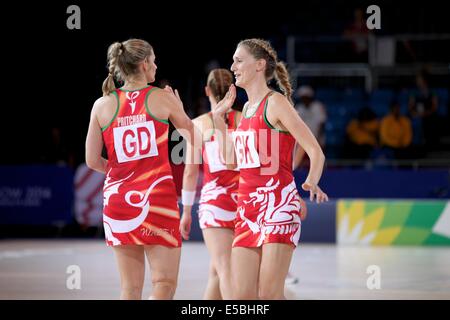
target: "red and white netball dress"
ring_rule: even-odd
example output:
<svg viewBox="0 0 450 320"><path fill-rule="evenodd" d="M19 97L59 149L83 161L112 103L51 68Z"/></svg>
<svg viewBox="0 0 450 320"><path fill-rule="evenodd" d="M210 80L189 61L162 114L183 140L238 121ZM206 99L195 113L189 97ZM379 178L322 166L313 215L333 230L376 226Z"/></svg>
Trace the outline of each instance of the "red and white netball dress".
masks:
<svg viewBox="0 0 450 320"><path fill-rule="evenodd" d="M236 217L237 199L237 195L239 179L239 171L227 169L221 160L218 141L213 133L209 141L204 142L202 147L203 167L204 178L203 179L203 186L201 192L200 203L198 212L200 227L202 229L213 227L231 228L234 229L234 221ZM228 130L233 131L236 127L236 118L237 112L233 110L227 114L228 124Z"/></svg>
<svg viewBox="0 0 450 320"><path fill-rule="evenodd" d="M253 115L246 117L245 108L239 126L233 134L237 161L240 169L240 175L238 197L238 206L233 247L258 247L267 243L284 243L297 245L300 236L301 228L300 212L306 209L305 205L298 193L292 172L292 156L295 140L289 133L275 129L266 119L266 111L269 93L260 103Z"/></svg>
<svg viewBox="0 0 450 320"><path fill-rule="evenodd" d="M104 200L103 218L106 241L109 246L122 245L149 245L158 244L171 247L181 247L181 239L179 228L180 218L176 191L168 156L168 135L169 125L167 120L156 118L151 114L147 105L147 97L157 88L149 86L140 90L128 91L118 89L113 92L118 101L116 113L110 123L102 128L104 141L108 156L107 174L103 188Z"/></svg>

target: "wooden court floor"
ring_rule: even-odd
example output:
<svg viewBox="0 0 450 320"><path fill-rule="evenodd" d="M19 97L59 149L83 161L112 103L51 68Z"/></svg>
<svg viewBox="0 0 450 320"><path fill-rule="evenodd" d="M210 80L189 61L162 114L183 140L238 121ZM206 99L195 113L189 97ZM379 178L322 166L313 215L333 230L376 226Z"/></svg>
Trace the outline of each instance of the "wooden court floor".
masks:
<svg viewBox="0 0 450 320"><path fill-rule="evenodd" d="M450 299L450 247L356 247L314 244L300 244L294 254L290 272L299 278L298 284L286 285L286 296L291 299ZM104 240L0 240L0 299L117 299L119 295L119 277L112 250L104 245ZM202 242L185 242L183 245L178 286L175 299L201 299L206 284L209 260L208 253ZM66 280L72 275L67 273L69 266L78 266L80 273L80 289L68 289ZM373 265L378 270L379 288L368 289L368 278L375 274L366 272L373 270ZM144 298L148 297L151 291L149 273L147 268Z"/></svg>

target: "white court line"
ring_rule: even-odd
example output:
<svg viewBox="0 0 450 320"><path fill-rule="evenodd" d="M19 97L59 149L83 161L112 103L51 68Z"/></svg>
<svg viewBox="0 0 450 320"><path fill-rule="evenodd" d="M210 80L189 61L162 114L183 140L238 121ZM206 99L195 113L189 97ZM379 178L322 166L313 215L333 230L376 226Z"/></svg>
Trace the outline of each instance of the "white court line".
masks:
<svg viewBox="0 0 450 320"><path fill-rule="evenodd" d="M45 249L25 249L23 250L12 250L4 251L0 252L0 260L5 259L17 259L30 257L41 256L67 255L72 255L75 251L71 249L56 249L58 250L52 249L51 250Z"/></svg>

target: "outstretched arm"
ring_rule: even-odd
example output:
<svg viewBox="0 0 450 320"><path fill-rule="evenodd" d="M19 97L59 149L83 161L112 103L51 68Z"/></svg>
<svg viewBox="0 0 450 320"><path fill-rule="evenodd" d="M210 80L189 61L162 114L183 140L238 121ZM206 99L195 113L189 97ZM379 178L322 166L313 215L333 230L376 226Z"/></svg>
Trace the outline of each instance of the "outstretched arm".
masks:
<svg viewBox="0 0 450 320"><path fill-rule="evenodd" d="M201 134L198 129L194 125L191 119L187 115L184 110L182 102L177 90L173 90L170 86L166 86L161 94L161 103L166 107L169 112L168 117L178 131L193 149L201 150L202 140Z"/></svg>
<svg viewBox="0 0 450 320"><path fill-rule="evenodd" d="M307 153L310 159L310 168L309 173L305 181L302 185L303 190L310 192L310 200L313 201L315 196L317 204L328 200L328 196L319 188L318 184L321 177L325 161L325 157L318 142L308 127L300 117L288 100L282 94L274 94L272 97L268 107L268 113L273 124L279 123L289 131L300 145L303 150Z"/></svg>
<svg viewBox="0 0 450 320"><path fill-rule="evenodd" d="M183 104L177 90L173 90L170 86L166 86L162 95L163 100L165 105L169 111L169 118L182 136L187 140L186 151L186 159L183 177L182 196L183 208L183 212L180 224L180 232L184 240L188 240L190 232L192 220L191 213L193 203L195 196L195 191L197 183L199 167L201 157L202 137L201 131L189 118L184 111Z"/></svg>

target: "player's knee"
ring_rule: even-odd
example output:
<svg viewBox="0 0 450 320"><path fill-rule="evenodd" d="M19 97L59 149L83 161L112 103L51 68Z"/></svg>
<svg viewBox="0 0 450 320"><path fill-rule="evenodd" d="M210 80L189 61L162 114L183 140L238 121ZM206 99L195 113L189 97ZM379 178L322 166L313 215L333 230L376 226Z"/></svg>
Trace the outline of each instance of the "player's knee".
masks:
<svg viewBox="0 0 450 320"><path fill-rule="evenodd" d="M222 259L218 259L215 263L216 270L219 276L225 276L230 274L230 263L229 259L223 258Z"/></svg>
<svg viewBox="0 0 450 320"><path fill-rule="evenodd" d="M165 299L169 299L173 298L176 289L177 283L176 279L170 277L160 276L161 277L156 277L152 278L152 282L155 294L161 294Z"/></svg>
<svg viewBox="0 0 450 320"><path fill-rule="evenodd" d="M215 268L211 267L209 271L209 278L212 280L217 280L218 282L219 276Z"/></svg>
<svg viewBox="0 0 450 320"><path fill-rule="evenodd" d="M209 268L209 275L210 277L215 276L217 276L217 271L215 265L212 263L210 263Z"/></svg>

